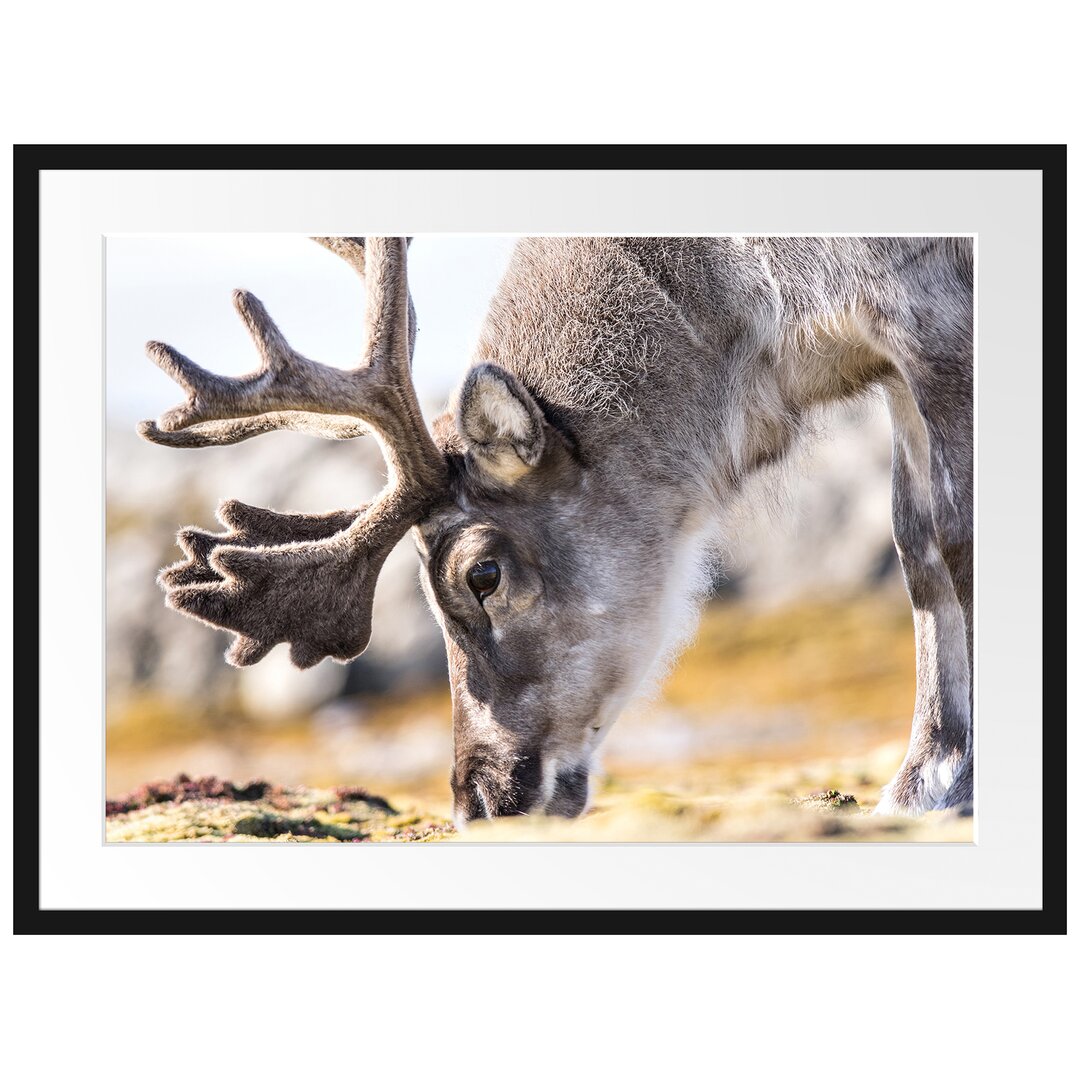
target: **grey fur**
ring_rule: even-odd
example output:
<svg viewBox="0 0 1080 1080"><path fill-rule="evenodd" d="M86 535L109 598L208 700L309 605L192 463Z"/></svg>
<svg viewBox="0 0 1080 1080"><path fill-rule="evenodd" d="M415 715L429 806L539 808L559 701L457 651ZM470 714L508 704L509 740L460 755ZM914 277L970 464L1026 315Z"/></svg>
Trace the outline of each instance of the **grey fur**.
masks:
<svg viewBox="0 0 1080 1080"><path fill-rule="evenodd" d="M411 487L426 491L393 519L412 522L423 565L422 583L446 639L454 705L454 796L459 819L543 810L573 815L584 809L592 756L624 703L664 666L692 625L710 543L732 496L756 470L782 458L818 408L884 386L894 423L894 532L916 619L918 689L910 750L878 809L908 815L936 807L969 806L972 799L972 253L969 239L929 238L529 238L520 242L490 310L474 359L452 408L433 429L445 469L426 466ZM364 549L353 524L333 537L256 551L265 595L253 589L244 606L266 622L264 596L279 596L306 619L348 590L355 559ZM185 573L244 573L259 533L250 529L227 543L203 533ZM196 404L162 418L161 430L237 421L235 399L215 377ZM261 411L311 408L349 413L341 386L321 378L319 391L304 397L263 397ZM496 591L479 599L468 585L469 568L496 560L503 572ZM344 606L333 602L316 638L328 643ZM246 663L283 631L256 633ZM222 586L208 583L171 589L171 597ZM327 556L314 568L306 552L320 545ZM173 353L154 356L186 377ZM236 433L218 427L206 434L219 441ZM422 442L413 419L402 435Z"/></svg>

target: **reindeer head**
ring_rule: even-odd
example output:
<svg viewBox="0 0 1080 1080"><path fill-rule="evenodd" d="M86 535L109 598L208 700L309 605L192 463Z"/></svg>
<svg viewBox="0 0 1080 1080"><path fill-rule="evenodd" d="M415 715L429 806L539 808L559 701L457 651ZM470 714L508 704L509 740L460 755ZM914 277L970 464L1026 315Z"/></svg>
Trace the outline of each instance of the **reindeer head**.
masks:
<svg viewBox="0 0 1080 1080"><path fill-rule="evenodd" d="M574 438L507 368L482 362L469 371L452 407L429 434L417 403L410 371L415 322L405 279L405 239L315 238L364 275L367 291L366 342L361 364L349 371L327 368L294 352L254 296L237 292L233 299L263 357L258 371L234 380L210 374L164 344L150 343L147 353L188 391L186 403L139 428L145 439L168 446L194 447L229 444L273 429L289 429L340 440L373 431L389 462L388 487L366 507L320 515L281 514L228 500L217 512L227 530L219 535L188 527L177 535L186 558L160 574L168 606L236 635L225 658L237 667L255 663L278 643L289 642L294 663L306 669L328 656L343 662L360 654L368 643L375 579L389 552L411 526L422 560L422 584L446 640L453 699L454 749L452 784L458 820L542 811L574 817L586 807L591 756L628 695L636 687L662 647L657 635L644 633L665 603L666 575L650 569L671 562L656 551L664 538L650 534L581 456Z"/></svg>

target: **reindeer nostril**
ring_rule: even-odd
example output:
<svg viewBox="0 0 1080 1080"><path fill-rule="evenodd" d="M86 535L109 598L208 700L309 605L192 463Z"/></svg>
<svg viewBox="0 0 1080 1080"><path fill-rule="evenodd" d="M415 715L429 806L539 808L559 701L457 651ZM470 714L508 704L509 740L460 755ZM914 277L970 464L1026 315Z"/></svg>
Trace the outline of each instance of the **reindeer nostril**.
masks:
<svg viewBox="0 0 1080 1080"><path fill-rule="evenodd" d="M538 790L542 782L542 772L540 754L529 754L519 759L515 764L511 774L511 786L514 794L533 794Z"/></svg>
<svg viewBox="0 0 1080 1080"><path fill-rule="evenodd" d="M583 812L588 802L589 786L589 773L588 766L583 764L569 769L562 770L557 774L555 789L545 811L549 815L575 818Z"/></svg>
<svg viewBox="0 0 1080 1080"><path fill-rule="evenodd" d="M536 807L540 795L543 779L539 754L525 754L512 761L513 765L486 757L458 766L451 775L451 782L455 795L455 813L464 821L513 815L526 814Z"/></svg>

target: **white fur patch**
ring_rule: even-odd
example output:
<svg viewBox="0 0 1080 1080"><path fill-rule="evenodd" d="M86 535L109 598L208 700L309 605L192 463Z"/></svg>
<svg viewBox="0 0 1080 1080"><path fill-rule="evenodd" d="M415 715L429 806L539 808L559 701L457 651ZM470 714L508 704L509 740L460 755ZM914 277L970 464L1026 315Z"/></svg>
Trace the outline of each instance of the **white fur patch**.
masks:
<svg viewBox="0 0 1080 1080"><path fill-rule="evenodd" d="M705 555L713 536L714 522L706 526L692 522L672 543L663 598L649 634L641 639L637 656L636 677L626 682L606 701L584 733L584 750L594 755L623 710L634 702L645 703L657 693L663 680L669 673L682 649L691 641L698 627L701 605L707 596L710 580Z"/></svg>
<svg viewBox="0 0 1080 1080"><path fill-rule="evenodd" d="M500 435L513 442L524 441L530 434L531 419L526 409L511 392L502 380L489 376L482 376L477 379L475 392L477 396L477 400L485 416Z"/></svg>
<svg viewBox="0 0 1080 1080"><path fill-rule="evenodd" d="M936 804L950 787L960 760L956 757L950 757L928 762L922 766L920 773L928 793L927 798L932 800Z"/></svg>
<svg viewBox="0 0 1080 1080"><path fill-rule="evenodd" d="M557 772L561 762L550 756L544 756L541 766L542 774L540 794L537 803L537 809L541 810L546 808L554 793L557 780Z"/></svg>
<svg viewBox="0 0 1080 1080"><path fill-rule="evenodd" d="M704 555L709 533L707 528L691 526L679 536L674 545L674 556L669 566L663 603L659 612L657 641L652 667L645 682L655 685L666 676L681 651L693 638L697 630L701 605L707 594L710 580Z"/></svg>

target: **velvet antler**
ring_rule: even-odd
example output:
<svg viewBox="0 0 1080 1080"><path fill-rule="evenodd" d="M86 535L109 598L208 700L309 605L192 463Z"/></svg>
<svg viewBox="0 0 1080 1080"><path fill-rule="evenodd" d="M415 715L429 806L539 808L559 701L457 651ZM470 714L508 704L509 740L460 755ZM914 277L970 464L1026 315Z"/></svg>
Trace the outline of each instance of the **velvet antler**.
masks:
<svg viewBox="0 0 1080 1080"><path fill-rule="evenodd" d="M218 535L193 528L181 529L177 542L188 557L158 575L170 607L236 635L225 659L238 667L255 663L279 642L290 642L292 662L304 669L329 656L343 662L361 653L369 641L375 581L389 550L445 495L447 462L426 428L410 377L415 325L406 276L405 238L316 238L318 242L343 258L364 277L367 292L365 345L360 365L343 371L312 362L291 348L256 297L243 291L234 292L234 303L259 350L262 362L256 372L231 379L206 371L166 344L149 342L147 354L188 392L186 402L138 428L144 438L166 446L197 447L230 444L271 430L290 429L334 439L353 438L369 430L378 437L389 467L389 484L370 504L357 510L318 515L280 514L228 500L217 513L227 532Z"/></svg>

